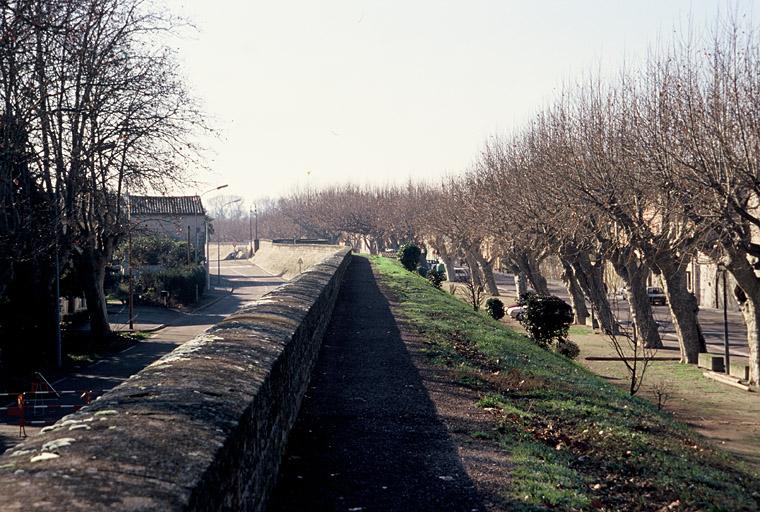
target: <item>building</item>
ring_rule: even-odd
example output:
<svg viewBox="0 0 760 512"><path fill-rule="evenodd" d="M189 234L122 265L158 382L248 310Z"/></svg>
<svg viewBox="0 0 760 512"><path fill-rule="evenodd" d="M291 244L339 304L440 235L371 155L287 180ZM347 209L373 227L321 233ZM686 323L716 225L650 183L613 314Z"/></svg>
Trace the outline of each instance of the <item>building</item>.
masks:
<svg viewBox="0 0 760 512"><path fill-rule="evenodd" d="M206 214L200 196L128 196L130 221L134 234L163 236L176 240L188 241L191 245L196 260L204 255L209 218Z"/></svg>
<svg viewBox="0 0 760 512"><path fill-rule="evenodd" d="M726 295L729 311L739 311L739 307L734 294L734 290L737 284L731 273L722 271L717 264L705 255L699 253L689 264L687 268L687 281L689 288L695 295L698 305L703 308L714 308L718 309L723 307L723 278L726 277Z"/></svg>

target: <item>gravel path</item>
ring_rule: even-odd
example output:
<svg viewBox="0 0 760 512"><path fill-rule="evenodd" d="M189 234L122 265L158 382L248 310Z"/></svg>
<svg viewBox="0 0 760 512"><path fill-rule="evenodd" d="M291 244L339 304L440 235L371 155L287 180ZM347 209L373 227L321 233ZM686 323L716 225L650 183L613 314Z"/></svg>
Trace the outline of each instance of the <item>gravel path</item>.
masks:
<svg viewBox="0 0 760 512"><path fill-rule="evenodd" d="M291 435L270 510L339 510L354 511L387 510L485 510L484 505L462 462L459 449L437 411L415 362L418 357L410 354L387 299L380 290L367 260L355 257L349 269L296 425ZM463 397L467 407L474 408L472 397Z"/></svg>

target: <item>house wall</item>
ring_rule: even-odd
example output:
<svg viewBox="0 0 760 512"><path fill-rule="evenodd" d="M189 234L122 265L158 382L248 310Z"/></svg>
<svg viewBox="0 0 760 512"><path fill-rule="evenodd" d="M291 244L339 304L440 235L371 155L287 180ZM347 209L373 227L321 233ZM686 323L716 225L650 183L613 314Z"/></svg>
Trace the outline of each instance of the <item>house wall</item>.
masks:
<svg viewBox="0 0 760 512"><path fill-rule="evenodd" d="M188 225L190 229L190 242L193 248L197 248L198 256L203 256L205 243L205 215L137 215L133 214L131 222L134 227L136 233L145 234L153 234L166 236L175 240L187 240Z"/></svg>
<svg viewBox="0 0 760 512"><path fill-rule="evenodd" d="M705 258L701 258L694 263L696 269L698 287L696 294L699 306L705 308L715 308L722 309L723 305L723 277L716 264ZM734 296L733 291L736 285L735 279L728 272L727 277L727 293L728 309L734 311L739 311L739 307Z"/></svg>

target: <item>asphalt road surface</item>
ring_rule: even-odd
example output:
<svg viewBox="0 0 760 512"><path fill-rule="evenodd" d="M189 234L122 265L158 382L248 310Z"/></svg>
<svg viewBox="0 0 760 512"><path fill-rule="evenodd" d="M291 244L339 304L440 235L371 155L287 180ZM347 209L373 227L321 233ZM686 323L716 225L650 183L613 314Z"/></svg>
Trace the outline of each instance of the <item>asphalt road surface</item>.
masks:
<svg viewBox="0 0 760 512"><path fill-rule="evenodd" d="M118 354L112 355L52 383L54 389L64 392L61 399L27 401L27 434L31 435L44 425L51 424L83 404L81 396L83 391L93 390L93 398L116 386L154 361L188 341L237 310L244 304L262 296L284 282L281 278L272 276L246 260L221 261L221 280L216 279L217 261L211 260L212 273L211 286L233 291L210 305L195 312L181 314L169 325L154 333L150 337ZM0 414L0 453L18 443L18 418ZM9 405L4 396L1 405Z"/></svg>

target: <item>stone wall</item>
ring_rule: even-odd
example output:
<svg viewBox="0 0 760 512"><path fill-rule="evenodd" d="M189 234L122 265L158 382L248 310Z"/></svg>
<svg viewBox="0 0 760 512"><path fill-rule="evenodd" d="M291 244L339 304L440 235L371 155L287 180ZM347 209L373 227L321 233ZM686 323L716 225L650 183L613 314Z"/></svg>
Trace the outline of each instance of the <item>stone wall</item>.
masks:
<svg viewBox="0 0 760 512"><path fill-rule="evenodd" d="M263 510L275 479L289 431L294 422L351 254L344 249L243 309L151 365L82 410L67 417L0 457L0 508L5 511L199 510Z"/></svg>
<svg viewBox="0 0 760 512"><path fill-rule="evenodd" d="M260 240L259 249L251 260L255 264L271 274L282 277L289 280L298 275L301 271L305 271L320 262L328 255L340 250L342 246L322 244L309 244L277 243L267 240Z"/></svg>

